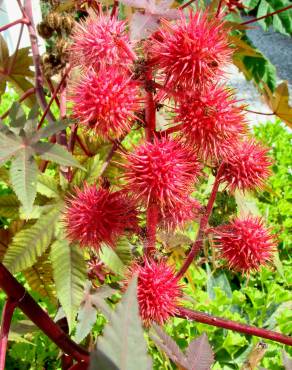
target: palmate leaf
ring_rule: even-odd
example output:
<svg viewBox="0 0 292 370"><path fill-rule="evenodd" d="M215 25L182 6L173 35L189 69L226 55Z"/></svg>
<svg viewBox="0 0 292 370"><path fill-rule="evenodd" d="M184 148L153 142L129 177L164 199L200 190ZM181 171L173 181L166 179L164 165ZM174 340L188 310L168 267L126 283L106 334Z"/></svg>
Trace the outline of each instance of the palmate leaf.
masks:
<svg viewBox="0 0 292 370"><path fill-rule="evenodd" d="M30 68L33 64L32 57L29 55L30 51L29 47L18 49L13 55L9 56L8 52L7 43L1 35L0 38L0 95L5 92L7 82L10 82L13 86L18 94L21 95L26 91L31 88L33 88L33 85L30 80L34 76L34 72ZM36 103L35 95L32 95L25 99L25 104L31 107Z"/></svg>
<svg viewBox="0 0 292 370"><path fill-rule="evenodd" d="M16 136L11 133L5 133L0 131L0 166L4 164L6 162L13 156L14 156L21 150L22 146L22 140Z"/></svg>
<svg viewBox="0 0 292 370"><path fill-rule="evenodd" d="M12 186L18 198L21 202L23 206L26 213L30 213L31 212L36 195L36 186L37 182L38 168L34 159L31 152L30 148L24 148L19 152L17 156L13 161L10 170L10 174Z"/></svg>
<svg viewBox="0 0 292 370"><path fill-rule="evenodd" d="M77 321L76 332L74 340L79 343L89 334L96 320L97 308L108 318L110 318L111 311L109 307L105 302L104 299L113 295L115 291L108 286L104 286L93 290L91 282L87 281L85 287L83 299L80 307L78 313Z"/></svg>
<svg viewBox="0 0 292 370"><path fill-rule="evenodd" d="M210 370L212 365L214 361L214 355L211 347L208 341L207 335L204 333L199 337L190 342L185 354L182 352L174 340L169 336L157 325L153 323L152 327L154 330L156 335L150 334L151 339L155 342L155 344L163 350L175 364L179 366L180 369L185 370Z"/></svg>
<svg viewBox="0 0 292 370"><path fill-rule="evenodd" d="M79 246L76 245L72 245L65 239L55 241L52 245L51 249L50 258L52 263L54 282L55 280L56 291L58 298L66 315L70 330L72 332L75 317L79 307L83 298L83 292L86 279L86 267L83 253Z"/></svg>
<svg viewBox="0 0 292 370"><path fill-rule="evenodd" d="M162 349L172 361L182 369L186 369L187 367L187 361L185 356L175 341L168 335L156 324L152 324L152 328L154 329L154 333L150 333L150 337L158 347Z"/></svg>
<svg viewBox="0 0 292 370"><path fill-rule="evenodd" d="M147 348L139 315L137 297L137 278L134 276L127 290L113 312L109 321L104 330L103 336L98 338L96 350L92 353L90 365L90 370L106 369L111 370L148 370L152 369L151 359L147 353Z"/></svg>
<svg viewBox="0 0 292 370"><path fill-rule="evenodd" d="M37 261L33 266L27 269L23 273L27 282L32 290L38 292L41 296L49 298L51 303L57 304L54 288L54 284L52 272L52 268L51 263L49 259L49 253L47 250Z"/></svg>
<svg viewBox="0 0 292 370"><path fill-rule="evenodd" d="M3 261L4 265L8 268L11 273L22 271L34 265L38 258L44 253L51 243L60 212L60 206L54 205L48 213L40 217L33 225L18 232L13 238L12 242L9 246Z"/></svg>
<svg viewBox="0 0 292 370"><path fill-rule="evenodd" d="M54 144L45 142L39 142L37 143L32 145L33 148L36 154L38 154L42 159L52 161L61 165L66 166L71 166L78 167L82 169L84 168L79 164L79 163L72 155L71 153L67 151L64 147L58 144Z"/></svg>
<svg viewBox="0 0 292 370"><path fill-rule="evenodd" d="M9 194L5 195L1 195L0 198L0 216L3 217L11 218L15 218L18 216L20 203L19 202L17 198L14 194Z"/></svg>
<svg viewBox="0 0 292 370"><path fill-rule="evenodd" d="M204 332L201 336L191 341L186 351L187 361L188 364L187 369L190 370L207 370L211 369L211 367L214 361L214 355L211 347L208 341L207 335Z"/></svg>
<svg viewBox="0 0 292 370"><path fill-rule="evenodd" d="M125 265L121 259L113 249L108 246L104 244L103 244L99 251L100 260L108 267L111 271L120 276L124 276L125 270Z"/></svg>
<svg viewBox="0 0 292 370"><path fill-rule="evenodd" d="M288 84L286 80L277 86L275 91L273 94L267 85L264 85L264 94L267 102L271 109L274 113L276 115L292 129L292 106L289 105L289 93Z"/></svg>
<svg viewBox="0 0 292 370"><path fill-rule="evenodd" d="M37 192L47 197L48 198L58 198L60 195L60 191L59 186L56 180L51 176L41 173L43 174L39 174L38 178L37 187Z"/></svg>

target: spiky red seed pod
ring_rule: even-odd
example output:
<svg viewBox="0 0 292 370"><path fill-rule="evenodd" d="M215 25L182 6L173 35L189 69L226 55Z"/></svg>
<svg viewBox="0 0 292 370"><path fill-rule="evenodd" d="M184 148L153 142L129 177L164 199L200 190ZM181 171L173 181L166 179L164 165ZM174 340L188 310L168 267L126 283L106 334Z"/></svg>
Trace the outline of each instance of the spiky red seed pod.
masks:
<svg viewBox="0 0 292 370"><path fill-rule="evenodd" d="M127 187L132 194L143 204L147 206L152 202L157 204L160 210L167 208L175 208L176 205L183 206L186 196L192 192L192 187L200 173L200 167L195 153L191 148L179 141L164 138L160 140L155 139L153 143L147 142L142 145L137 147L134 152L127 155L127 163L125 167L125 178L127 181Z"/></svg>
<svg viewBox="0 0 292 370"><path fill-rule="evenodd" d="M200 212L202 208L201 204L195 199L188 196L183 202L182 207L177 204L175 208L171 208L167 207L159 212L159 226L163 229L170 230L174 230L177 228L183 228L187 222L194 221L198 219Z"/></svg>
<svg viewBox="0 0 292 370"><path fill-rule="evenodd" d="M228 265L230 269L244 273L248 273L253 271L257 271L263 265L270 261L276 249L275 237L271 234L271 230L265 227L262 219L258 217L249 217L234 220L229 224L220 226L214 230L216 243L221 253L221 257L227 260Z"/></svg>
<svg viewBox="0 0 292 370"><path fill-rule="evenodd" d="M85 20L75 24L71 35L72 43L70 50L70 61L73 66L79 65L83 67L89 67L98 65L102 62L110 64L129 64L135 59L135 55L131 48L129 37L126 32L126 23L108 15L101 14L99 15L91 12L89 17Z"/></svg>
<svg viewBox="0 0 292 370"><path fill-rule="evenodd" d="M253 140L249 140L240 142L232 148L229 155L225 160L224 170L220 180L227 183L230 190L235 192L235 189L246 190L252 190L258 188L262 188L266 179L270 176L271 172L269 167L270 167L272 163L271 159L268 155L268 149Z"/></svg>
<svg viewBox="0 0 292 370"><path fill-rule="evenodd" d="M69 196L66 200L66 209L64 215L64 221L68 239L73 242L79 242L80 246L85 247L89 246L98 249L103 242L110 246L114 247L117 239L128 231L130 232L137 231L138 227L137 212L134 200L123 191L112 192L108 189L97 189L95 185L89 186L86 184L82 190L77 188L74 196Z"/></svg>
<svg viewBox="0 0 292 370"><path fill-rule="evenodd" d="M127 74L125 70L121 70L117 65L110 66L102 66L97 73L92 67L80 78L79 82L72 85L71 92L71 99L74 103L73 108L73 116L79 120L84 125L89 128L94 129L96 133L105 139L114 139L118 137L129 130L135 117L134 112L140 108L140 102L138 84Z"/></svg>
<svg viewBox="0 0 292 370"><path fill-rule="evenodd" d="M231 53L228 42L228 32L222 19L212 18L205 12L199 11L195 13L191 12L187 18L182 11L180 20L175 23L171 23L165 20L161 19L162 27L151 37L149 45L149 52L153 65L164 72L165 76L165 83L170 87L179 87L183 89L191 87L195 84L201 84L222 74L222 69L230 59Z"/></svg>
<svg viewBox="0 0 292 370"><path fill-rule="evenodd" d="M177 306L182 295L182 285L180 285L178 280L175 276L175 270L163 260L157 261L145 259L142 265L134 264L130 270L129 274L129 278L136 274L138 275L138 294L137 292L140 315L143 321L146 326L149 326L153 321L162 324L170 317L176 314L177 310Z"/></svg>
<svg viewBox="0 0 292 370"><path fill-rule="evenodd" d="M182 123L182 131L187 141L192 144L204 160L216 159L220 159L228 154L230 146L235 144L239 138L246 130L245 118L241 107L235 104L238 102L234 99L231 91L219 85L208 84L190 94L185 94L185 98L180 101L176 109L176 122Z"/></svg>

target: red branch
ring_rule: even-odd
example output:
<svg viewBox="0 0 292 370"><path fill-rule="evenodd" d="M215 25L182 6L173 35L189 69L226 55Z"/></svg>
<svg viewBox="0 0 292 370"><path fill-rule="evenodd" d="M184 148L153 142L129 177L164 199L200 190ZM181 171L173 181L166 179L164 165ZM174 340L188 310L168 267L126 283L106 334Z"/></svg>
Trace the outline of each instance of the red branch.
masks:
<svg viewBox="0 0 292 370"><path fill-rule="evenodd" d="M287 336L279 333L264 329L255 327L229 320L217 317L212 316L205 313L184 308L178 306L178 312L177 317L178 317L203 323L210 325L227 329L246 334L268 339L291 346L292 346L292 337Z"/></svg>
<svg viewBox="0 0 292 370"><path fill-rule="evenodd" d="M17 302L8 297L5 304L4 308L2 312L1 328L0 337L0 370L4 370L5 368L5 363L7 346L9 331L13 314L14 311L17 305Z"/></svg>
<svg viewBox="0 0 292 370"><path fill-rule="evenodd" d="M21 1L17 0L19 6L23 14L24 18L29 20L29 23L27 24L31 45L32 56L35 70L35 83L36 95L38 102L40 106L43 111L46 109L47 105L43 88L43 81L42 74L40 66L40 57L37 39L37 36L33 20L32 7L31 0L24 0L24 8L22 5ZM52 123L55 121L55 117L50 110L48 110L47 117L48 121Z"/></svg>
<svg viewBox="0 0 292 370"><path fill-rule="evenodd" d="M80 361L89 362L89 353L84 349L70 339L48 315L34 300L26 291L24 288L0 262L0 286L11 300L18 302L18 306L28 318L46 334L61 350L74 358L75 360Z"/></svg>
<svg viewBox="0 0 292 370"><path fill-rule="evenodd" d="M12 22L1 27L0 28L0 32L4 31L13 26L19 24L27 24L27 25L31 22L26 18L22 18L17 20L16 20Z"/></svg>
<svg viewBox="0 0 292 370"><path fill-rule="evenodd" d="M201 249L203 244L203 238L205 230L209 220L216 197L220 183L220 178L224 169L224 164L221 164L218 170L208 203L205 212L200 221L199 229L196 240L191 249L179 272L176 274L177 278L182 278L194 259Z"/></svg>
<svg viewBox="0 0 292 370"><path fill-rule="evenodd" d="M66 69L62 78L55 90L49 102L46 106L43 112L43 114L37 127L39 130L42 125L50 110L50 108L58 93L62 87L65 82L66 79L71 68L72 67L70 67Z"/></svg>
<svg viewBox="0 0 292 370"><path fill-rule="evenodd" d="M275 11L267 14L263 16L256 18L240 23L241 25L245 25L253 23L263 19L267 18L276 14L278 14L287 10L292 9L292 5L290 5L286 7Z"/></svg>
<svg viewBox="0 0 292 370"><path fill-rule="evenodd" d="M180 6L179 9L184 9L190 5L197 0L189 0L188 2Z"/></svg>
<svg viewBox="0 0 292 370"><path fill-rule="evenodd" d="M147 66L147 70L145 72L145 89L146 93L145 114L145 126L146 140L152 142L154 138L156 129L156 106L153 95L153 90L152 72L151 67ZM155 253L156 231L158 219L158 211L157 204L150 202L147 207L146 226L145 255L149 256Z"/></svg>
<svg viewBox="0 0 292 370"><path fill-rule="evenodd" d="M276 114L274 113L268 113L255 111L247 109L244 109L245 111L251 113L260 115L271 116Z"/></svg>

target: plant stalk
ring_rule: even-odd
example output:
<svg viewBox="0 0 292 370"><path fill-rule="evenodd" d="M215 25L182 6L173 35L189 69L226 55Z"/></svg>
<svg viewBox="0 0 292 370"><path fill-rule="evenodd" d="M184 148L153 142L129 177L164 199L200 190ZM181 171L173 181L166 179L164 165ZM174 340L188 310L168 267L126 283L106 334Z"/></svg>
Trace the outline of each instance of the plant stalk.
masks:
<svg viewBox="0 0 292 370"><path fill-rule="evenodd" d="M224 163L222 163L219 168L213 186L207 206L205 212L200 221L199 229L196 240L191 248L191 249L181 268L176 276L178 279L182 278L193 261L202 248L203 242L204 233L210 216L212 211L220 183L220 178L224 169Z"/></svg>
<svg viewBox="0 0 292 370"><path fill-rule="evenodd" d="M146 141L153 142L155 136L156 124L156 105L154 99L152 88L152 70L150 66L146 66L145 77L146 105L145 103L145 125ZM156 235L156 231L158 220L158 208L156 203L150 201L147 207L146 222L146 240L144 244L145 256L149 256L155 254Z"/></svg>
<svg viewBox="0 0 292 370"><path fill-rule="evenodd" d="M47 104L43 88L43 81L42 74L40 66L40 57L37 39L37 36L33 20L32 5L31 0L24 0L24 6L22 6L21 1L17 0L19 6L23 14L24 18L30 20L27 24L31 45L32 56L34 65L35 73L35 83L36 95L39 105L44 112L47 109L47 118L50 123L54 122L55 118L51 111L47 108Z"/></svg>
<svg viewBox="0 0 292 370"><path fill-rule="evenodd" d="M267 18L276 14L278 14L287 10L292 9L292 5L290 5L286 7L267 14L260 17L256 18L240 23L241 25L245 25L253 23L263 19Z"/></svg>
<svg viewBox="0 0 292 370"><path fill-rule="evenodd" d="M9 331L13 314L14 311L17 305L17 302L9 297L8 298L5 303L5 305L2 312L1 329L0 336L0 370L4 370L5 368L5 364L7 347Z"/></svg>
<svg viewBox="0 0 292 370"><path fill-rule="evenodd" d="M74 358L75 360L80 361L89 362L89 353L84 349L70 339L48 315L34 300L26 291L23 286L19 283L5 267L1 262L0 265L0 286L11 300L18 302L18 306L28 318L46 334L61 350Z"/></svg>
<svg viewBox="0 0 292 370"><path fill-rule="evenodd" d="M182 318L195 321L222 328L239 332L244 334L256 336L267 339L271 340L291 346L292 346L292 337L288 336L272 331L248 325L225 319L218 317L212 316L202 312L191 310L186 308L178 307L178 314L175 316Z"/></svg>
<svg viewBox="0 0 292 370"><path fill-rule="evenodd" d="M21 18L21 19L16 20L12 22L1 27L0 28L0 32L4 31L15 25L20 24L24 25L24 24L28 25L30 23L29 19L25 18Z"/></svg>

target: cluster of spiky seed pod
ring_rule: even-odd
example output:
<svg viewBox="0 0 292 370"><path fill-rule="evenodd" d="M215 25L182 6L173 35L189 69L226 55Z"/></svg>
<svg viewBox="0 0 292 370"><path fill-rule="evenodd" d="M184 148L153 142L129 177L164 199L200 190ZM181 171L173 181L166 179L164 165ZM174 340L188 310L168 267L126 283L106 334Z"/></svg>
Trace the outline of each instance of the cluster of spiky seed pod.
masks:
<svg viewBox="0 0 292 370"><path fill-rule="evenodd" d="M131 233L139 233L139 214L141 219L147 214L147 227L168 229L183 227L186 222L203 217L204 209L192 196L204 166L211 166L215 170L221 168L217 180L232 192L238 189L243 191L261 188L269 175L271 162L267 154L268 150L250 138L244 114L244 107L237 102L232 91L224 85L224 69L230 60L231 52L228 41L228 30L221 16L211 18L207 12L181 13L179 19L173 22L162 20L160 28L138 44L129 39L126 22L101 11L91 14L74 27L70 49L70 63L81 72L77 80L72 81L70 94L73 105L73 116L80 125L106 140L116 140L130 132L131 128L141 120L150 134L137 146L124 156L124 173L120 191L116 191L85 185L83 189L76 189L75 195L68 197L65 215L65 222L68 238L85 246L98 249L103 242L113 247L120 236ZM249 217L245 219L235 219L229 224L210 230L215 236L216 246L221 256L233 270L249 273L271 260L275 247L275 241L261 219ZM182 294L180 285L173 268L167 265L163 257L158 258L146 253L141 263L135 262L129 271L138 275L138 298L142 318L147 325L152 321L162 323L170 316L175 314L178 301ZM172 136L166 131L159 136L149 118L149 110L152 103L152 116L156 108L164 105L169 100L173 108L173 123L177 128L177 133Z"/></svg>

